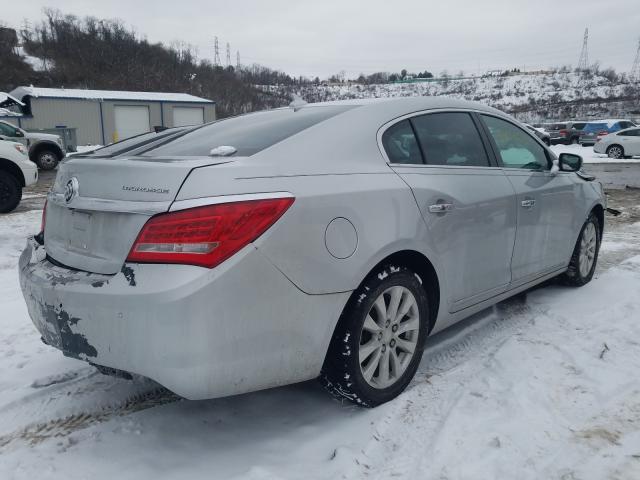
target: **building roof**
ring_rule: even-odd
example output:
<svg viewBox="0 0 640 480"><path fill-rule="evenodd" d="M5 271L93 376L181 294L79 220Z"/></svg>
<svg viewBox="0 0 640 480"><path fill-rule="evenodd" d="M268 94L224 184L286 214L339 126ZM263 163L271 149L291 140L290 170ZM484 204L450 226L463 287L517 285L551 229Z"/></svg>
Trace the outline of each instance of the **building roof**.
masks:
<svg viewBox="0 0 640 480"><path fill-rule="evenodd" d="M210 100L183 93L149 92L119 91L79 89L51 88L47 88L28 86L21 86L10 92L10 95L21 100L26 96L46 98L104 100L150 101L176 102L185 103L216 103Z"/></svg>

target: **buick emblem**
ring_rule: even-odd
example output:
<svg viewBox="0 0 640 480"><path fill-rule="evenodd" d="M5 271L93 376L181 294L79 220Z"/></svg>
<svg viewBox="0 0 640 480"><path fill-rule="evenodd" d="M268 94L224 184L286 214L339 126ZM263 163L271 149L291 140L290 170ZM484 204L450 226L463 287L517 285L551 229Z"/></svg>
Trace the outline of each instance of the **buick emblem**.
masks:
<svg viewBox="0 0 640 480"><path fill-rule="evenodd" d="M65 197L65 201L68 203L70 202L78 195L79 185L78 179L75 177L73 177L67 182L64 193Z"/></svg>

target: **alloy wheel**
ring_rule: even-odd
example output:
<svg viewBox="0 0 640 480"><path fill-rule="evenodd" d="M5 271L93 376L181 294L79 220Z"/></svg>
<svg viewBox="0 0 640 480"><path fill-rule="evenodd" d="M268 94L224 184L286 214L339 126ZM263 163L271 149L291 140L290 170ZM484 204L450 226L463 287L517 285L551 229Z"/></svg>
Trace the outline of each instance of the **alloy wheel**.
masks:
<svg viewBox="0 0 640 480"><path fill-rule="evenodd" d="M580 246L579 261L579 267L581 276L585 277L589 275L595 259L597 243L597 233L594 224L590 222L586 226L583 232Z"/></svg>
<svg viewBox="0 0 640 480"><path fill-rule="evenodd" d="M384 291L375 301L366 317L362 328L359 347L359 361L362 375L368 384L377 389L383 389L391 386L398 381L408 366L418 346L420 323L420 316L416 299L410 290L401 286L394 286Z"/></svg>
<svg viewBox="0 0 640 480"><path fill-rule="evenodd" d="M608 157L613 158L620 159L623 155L623 153L621 148L617 146L613 146L609 148L608 153Z"/></svg>

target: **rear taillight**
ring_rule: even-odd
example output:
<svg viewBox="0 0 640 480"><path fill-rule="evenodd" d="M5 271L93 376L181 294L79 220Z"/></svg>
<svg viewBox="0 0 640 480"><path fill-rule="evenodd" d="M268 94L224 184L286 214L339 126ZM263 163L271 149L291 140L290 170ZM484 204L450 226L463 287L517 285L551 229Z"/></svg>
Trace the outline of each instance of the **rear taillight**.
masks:
<svg viewBox="0 0 640 480"><path fill-rule="evenodd" d="M40 233L44 233L46 224L46 215L47 201L45 198L45 202L42 213L41 224Z"/></svg>
<svg viewBox="0 0 640 480"><path fill-rule="evenodd" d="M607 131L601 131L597 133L597 136L604 136L608 135L609 132Z"/></svg>
<svg viewBox="0 0 640 480"><path fill-rule="evenodd" d="M567 136L568 135L568 131L563 129L561 130L559 130L559 135L563 136Z"/></svg>
<svg viewBox="0 0 640 480"><path fill-rule="evenodd" d="M127 262L150 263L171 263L188 264L212 268L223 262L262 234L282 216L295 200L291 198L275 198L210 205L156 215L146 222L133 245L127 258Z"/></svg>

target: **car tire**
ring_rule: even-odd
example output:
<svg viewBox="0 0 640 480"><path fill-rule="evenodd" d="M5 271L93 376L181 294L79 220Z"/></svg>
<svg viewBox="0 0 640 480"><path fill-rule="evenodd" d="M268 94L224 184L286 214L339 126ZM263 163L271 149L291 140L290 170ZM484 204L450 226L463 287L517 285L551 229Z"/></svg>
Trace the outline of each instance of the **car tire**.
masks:
<svg viewBox="0 0 640 480"><path fill-rule="evenodd" d="M545 138L544 140L543 138L543 143L548 147L552 146L551 145L551 144L550 140Z"/></svg>
<svg viewBox="0 0 640 480"><path fill-rule="evenodd" d="M405 266L386 265L373 272L352 295L341 316L332 338L320 377L322 384L333 396L341 400L347 400L364 407L374 407L395 398L404 390L414 376L422 356L424 342L429 326L429 304L427 294L418 276Z"/></svg>
<svg viewBox="0 0 640 480"><path fill-rule="evenodd" d="M601 239L601 229L599 221L595 214L591 213L582 228L572 254L568 269L561 277L561 281L566 285L580 287L590 282L594 274L597 263Z"/></svg>
<svg viewBox="0 0 640 480"><path fill-rule="evenodd" d="M622 146L615 144L613 144L606 148L606 153L609 158L620 159L624 157L624 151Z"/></svg>
<svg viewBox="0 0 640 480"><path fill-rule="evenodd" d="M0 213L8 213L14 210L20 203L22 196L22 189L19 180L13 175L4 171L0 171Z"/></svg>
<svg viewBox="0 0 640 480"><path fill-rule="evenodd" d="M56 152L47 149L43 149L38 152L36 156L36 163L40 169L45 170L53 170L58 164L60 160L59 156Z"/></svg>
<svg viewBox="0 0 640 480"><path fill-rule="evenodd" d="M578 138L574 137L573 137L570 142L570 144L574 145L579 143L579 142Z"/></svg>

